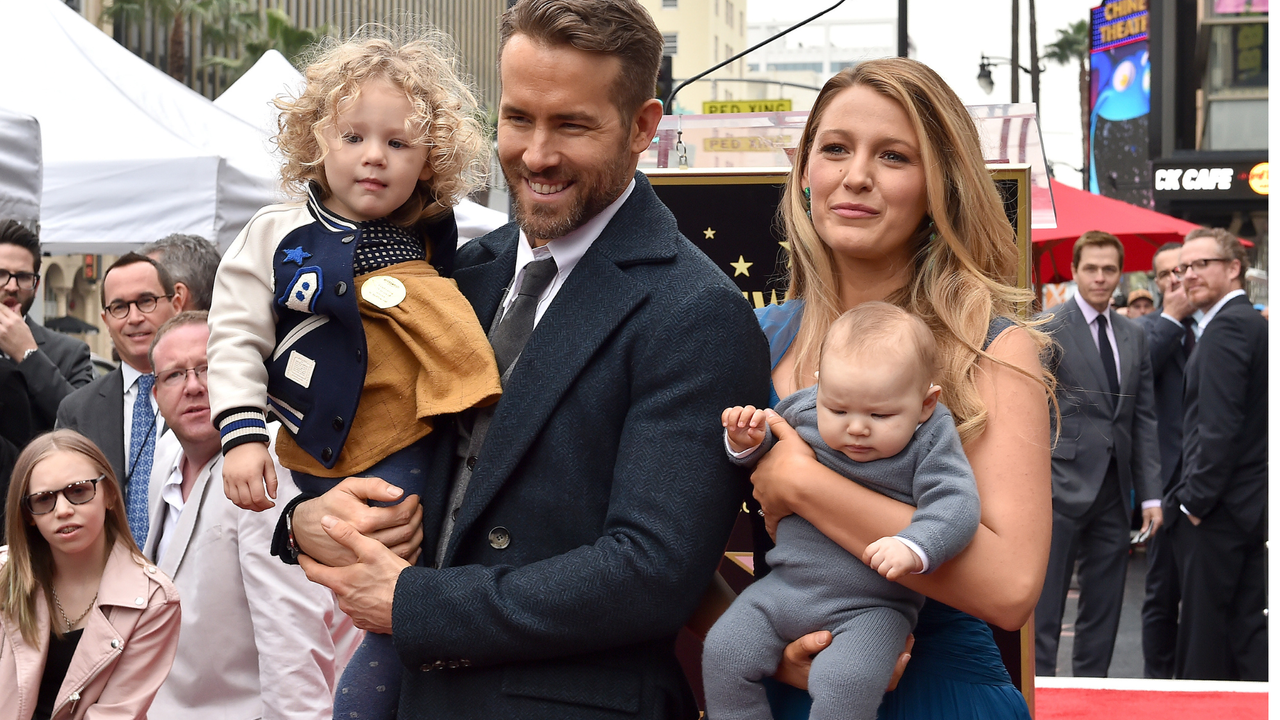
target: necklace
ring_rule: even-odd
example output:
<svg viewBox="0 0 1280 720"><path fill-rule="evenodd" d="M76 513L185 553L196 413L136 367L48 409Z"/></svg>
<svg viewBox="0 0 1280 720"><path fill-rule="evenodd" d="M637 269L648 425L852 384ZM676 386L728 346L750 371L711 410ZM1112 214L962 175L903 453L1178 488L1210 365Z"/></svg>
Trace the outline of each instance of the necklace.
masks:
<svg viewBox="0 0 1280 720"><path fill-rule="evenodd" d="M66 632L71 632L74 627L81 622L93 608L95 606L98 595L96 592L87 609L73 621L69 619L59 600L56 589L51 588L52 593L55 605L66 626Z"/></svg>

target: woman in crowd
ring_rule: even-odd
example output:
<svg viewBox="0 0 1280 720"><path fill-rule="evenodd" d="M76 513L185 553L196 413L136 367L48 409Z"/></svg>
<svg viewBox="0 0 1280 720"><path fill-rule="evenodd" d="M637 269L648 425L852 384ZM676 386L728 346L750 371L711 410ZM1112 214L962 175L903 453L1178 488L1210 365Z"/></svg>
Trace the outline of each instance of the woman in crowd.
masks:
<svg viewBox="0 0 1280 720"><path fill-rule="evenodd" d="M35 438L17 459L8 493L5 522L9 545L0 552L0 698L0 720L59 720L87 718L144 718L157 690L168 674L177 646L180 618L177 592L167 577L144 559L130 535L121 492L107 459L93 443L75 431L57 430Z"/></svg>
<svg viewBox="0 0 1280 720"><path fill-rule="evenodd" d="M790 247L789 302L757 311L772 349L774 401L814 383L819 346L830 324L844 311L865 301L886 300L922 317L935 335L944 365L941 400L952 411L978 486L982 524L969 548L933 573L909 576L901 583L931 598L919 617L911 658L901 679L879 710L881 718L1028 718L1026 703L1010 681L985 620L1010 631L1021 627L1034 607L1045 575L1051 528L1049 384L1039 358L1048 338L1016 317L1017 304L1031 301L1030 293L1014 288L1017 253L1012 230L982 158L978 132L960 100L935 72L915 61L896 58L864 62L831 78L814 102L781 206ZM779 442L761 463L752 478L770 532L780 517L797 513L858 558L875 539L895 534L909 523L913 508L873 492L826 469L794 431L779 422ZM803 687L806 667L784 663L778 678ZM786 716L804 717L807 695L789 693Z"/></svg>

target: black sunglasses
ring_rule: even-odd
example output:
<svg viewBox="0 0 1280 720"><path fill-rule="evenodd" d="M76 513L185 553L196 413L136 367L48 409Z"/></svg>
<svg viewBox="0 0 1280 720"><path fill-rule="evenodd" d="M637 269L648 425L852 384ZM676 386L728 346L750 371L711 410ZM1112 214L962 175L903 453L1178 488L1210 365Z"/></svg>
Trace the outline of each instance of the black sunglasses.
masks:
<svg viewBox="0 0 1280 720"><path fill-rule="evenodd" d="M78 481L70 484L60 490L41 492L28 495L23 498L22 502L27 511L33 515L41 515L49 513L55 509L58 495L61 494L71 505L81 505L90 501L96 496L96 484L106 478L104 474L93 479Z"/></svg>

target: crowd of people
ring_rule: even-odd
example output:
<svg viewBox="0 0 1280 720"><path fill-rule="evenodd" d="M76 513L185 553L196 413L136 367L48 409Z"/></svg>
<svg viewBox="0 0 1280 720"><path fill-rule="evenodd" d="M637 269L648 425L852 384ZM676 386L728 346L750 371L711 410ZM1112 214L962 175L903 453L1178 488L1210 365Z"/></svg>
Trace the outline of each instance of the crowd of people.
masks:
<svg viewBox="0 0 1280 720"><path fill-rule="evenodd" d="M30 322L41 256L37 236L15 222L0 223L0 470L9 480L0 571L0 689L11 698L0 718L497 718L697 718L700 709L673 651L682 627L706 638L703 670L708 718L1030 718L989 628L1019 629L1037 608L1037 662L1055 662L1060 609L1078 556L1082 600L1075 647L1079 669L1107 671L1117 616L1104 599L1128 551L1131 507L1140 507L1151 553L1151 637L1179 677L1252 677L1266 657L1261 578L1265 528L1266 326L1238 289L1247 263L1235 237L1209 230L1156 255L1163 310L1141 327L1107 308L1123 265L1123 245L1104 233L1088 233L1075 247L1079 297L1042 318L1021 318L1014 238L967 109L932 69L910 59L867 60L827 81L804 127L780 208L790 252L788 301L753 313L734 284L684 237L637 167L663 112L653 93L663 40L636 0L520 0L502 16L497 153L513 197L513 223L459 246L450 205L481 181L488 146L444 38L369 31L322 48L298 97L280 101L282 177L300 201L261 209L222 257L203 239L176 235L118 258L99 280L103 314L120 366L95 380L85 346ZM758 582L737 599L715 572L744 501L754 530Z"/></svg>

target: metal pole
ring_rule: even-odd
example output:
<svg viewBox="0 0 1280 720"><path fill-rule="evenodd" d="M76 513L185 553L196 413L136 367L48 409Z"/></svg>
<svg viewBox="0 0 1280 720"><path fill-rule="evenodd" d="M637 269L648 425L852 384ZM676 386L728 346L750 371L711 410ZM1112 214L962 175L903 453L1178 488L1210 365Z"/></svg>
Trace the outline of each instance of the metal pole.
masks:
<svg viewBox="0 0 1280 720"><path fill-rule="evenodd" d="M1011 33L1012 37L1011 52L1011 103L1019 103L1019 98L1020 71L1019 62L1019 9L1019 0L1012 0L1012 28Z"/></svg>
<svg viewBox="0 0 1280 720"><path fill-rule="evenodd" d="M1040 91L1040 63L1037 36L1037 24L1035 0L1028 0L1029 6L1029 23L1030 65L1032 101L1036 106L1036 112L1039 113Z"/></svg>
<svg viewBox="0 0 1280 720"><path fill-rule="evenodd" d="M898 0L898 18L897 27L898 35L897 39L898 57L908 57L909 42L908 31L908 0Z"/></svg>

